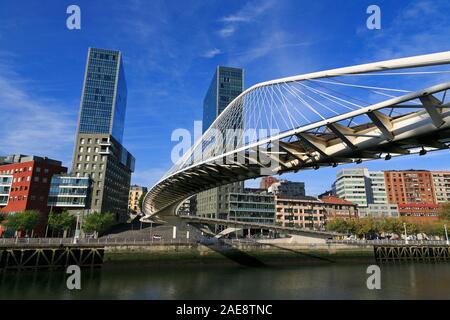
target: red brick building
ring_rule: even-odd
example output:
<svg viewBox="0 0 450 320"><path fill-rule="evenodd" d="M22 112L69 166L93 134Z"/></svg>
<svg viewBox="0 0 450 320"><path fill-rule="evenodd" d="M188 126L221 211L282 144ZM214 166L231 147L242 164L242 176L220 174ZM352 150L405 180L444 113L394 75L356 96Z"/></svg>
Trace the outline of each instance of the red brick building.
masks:
<svg viewBox="0 0 450 320"><path fill-rule="evenodd" d="M35 234L42 235L44 231L48 216L49 210L47 203L51 179L54 174L67 173L67 168L62 166L62 162L51 159L33 156L14 155L6 157L0 157L0 174L12 175L13 178L9 196L9 200L6 206L0 208L0 212L4 213L19 212L27 210L36 210L41 213L41 217L39 225L35 231Z"/></svg>
<svg viewBox="0 0 450 320"><path fill-rule="evenodd" d="M437 215L439 208L437 204L436 194L433 180L433 176L430 171L420 170L410 170L406 171L384 171L385 179L386 191L388 203L394 204L398 204L400 216L404 216L411 220L428 220L437 219Z"/></svg>

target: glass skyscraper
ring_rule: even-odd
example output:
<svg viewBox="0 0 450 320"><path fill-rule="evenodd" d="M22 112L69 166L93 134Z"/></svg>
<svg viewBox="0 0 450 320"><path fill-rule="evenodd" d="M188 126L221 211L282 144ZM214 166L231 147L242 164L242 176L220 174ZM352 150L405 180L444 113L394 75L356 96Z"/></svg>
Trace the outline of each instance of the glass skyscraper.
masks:
<svg viewBox="0 0 450 320"><path fill-rule="evenodd" d="M78 133L93 134L110 134L120 143L122 142L126 109L127 93L127 89L122 60L120 52L116 51L92 48L88 49L88 59L86 67L84 86L82 96L79 122Z"/></svg>
<svg viewBox="0 0 450 320"><path fill-rule="evenodd" d="M73 178L85 177L90 179L89 195L86 206L87 212L114 212L119 221L126 221L131 174L134 170L135 159L122 145L127 96L127 89L121 53L117 51L93 48L89 48L85 72L84 83L81 100L78 128L72 165L72 172Z"/></svg>
<svg viewBox="0 0 450 320"><path fill-rule="evenodd" d="M244 73L243 69L222 66L218 66L215 72L203 102L203 132L205 132L219 115L244 89ZM229 193L239 193L243 192L243 182L237 182L231 184L215 188L199 193L196 197L196 205L197 215L212 218L227 218L229 210Z"/></svg>
<svg viewBox="0 0 450 320"><path fill-rule="evenodd" d="M207 130L216 118L228 105L235 98L243 91L244 81L244 73L243 69L222 66L218 66L211 82L203 103L203 133Z"/></svg>

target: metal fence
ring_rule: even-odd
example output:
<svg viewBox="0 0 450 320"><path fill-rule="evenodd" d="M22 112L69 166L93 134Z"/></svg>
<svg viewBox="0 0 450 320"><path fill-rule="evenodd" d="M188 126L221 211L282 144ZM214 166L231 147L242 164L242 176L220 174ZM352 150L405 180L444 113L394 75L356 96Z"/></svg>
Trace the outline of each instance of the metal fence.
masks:
<svg viewBox="0 0 450 320"><path fill-rule="evenodd" d="M437 245L435 246L449 245L448 241L442 240L407 240L409 241L401 240L394 240L383 239L379 240L327 240L327 244L336 244L359 245Z"/></svg>
<svg viewBox="0 0 450 320"><path fill-rule="evenodd" d="M152 239L144 238L140 239L136 238L106 238L88 239L77 239L75 242L73 238L4 238L0 239L0 246L6 246L10 247L19 246L50 246L69 245L92 246L113 246L136 245L171 245L194 244L198 242L196 239Z"/></svg>

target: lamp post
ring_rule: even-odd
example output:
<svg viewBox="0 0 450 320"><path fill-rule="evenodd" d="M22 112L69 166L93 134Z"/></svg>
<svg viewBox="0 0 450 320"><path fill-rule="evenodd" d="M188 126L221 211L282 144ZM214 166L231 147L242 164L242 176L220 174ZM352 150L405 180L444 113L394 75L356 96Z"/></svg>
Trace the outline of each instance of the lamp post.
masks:
<svg viewBox="0 0 450 320"><path fill-rule="evenodd" d="M406 227L406 223L403 223L404 228L405 240L405 244L408 244L407 233Z"/></svg>
<svg viewBox="0 0 450 320"><path fill-rule="evenodd" d="M79 226L80 218L80 214L78 211L77 215L76 226L73 242L75 244L76 244L79 237Z"/></svg>
<svg viewBox="0 0 450 320"><path fill-rule="evenodd" d="M445 224L444 226L445 230L446 240L446 244L449 245L450 244L449 241L447 229L447 225Z"/></svg>

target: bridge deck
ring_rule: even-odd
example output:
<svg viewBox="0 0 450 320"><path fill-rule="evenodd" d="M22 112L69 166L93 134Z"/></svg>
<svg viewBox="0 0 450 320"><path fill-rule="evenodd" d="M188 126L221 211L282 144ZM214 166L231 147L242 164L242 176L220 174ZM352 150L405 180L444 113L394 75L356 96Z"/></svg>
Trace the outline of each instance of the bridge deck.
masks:
<svg viewBox="0 0 450 320"><path fill-rule="evenodd" d="M208 224L215 224L224 225L237 226L245 228L252 228L273 230L290 234L294 234L317 238L322 238L327 239L333 237L340 236L341 234L335 232L321 231L312 230L306 229L302 229L291 227L285 227L276 225L272 225L250 222L237 221L231 220L219 219L207 218L191 216L180 216L180 218L193 222L203 223Z"/></svg>

